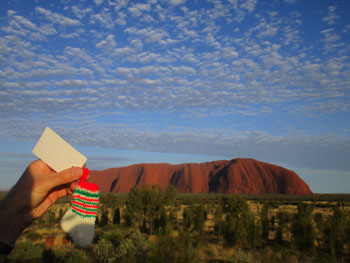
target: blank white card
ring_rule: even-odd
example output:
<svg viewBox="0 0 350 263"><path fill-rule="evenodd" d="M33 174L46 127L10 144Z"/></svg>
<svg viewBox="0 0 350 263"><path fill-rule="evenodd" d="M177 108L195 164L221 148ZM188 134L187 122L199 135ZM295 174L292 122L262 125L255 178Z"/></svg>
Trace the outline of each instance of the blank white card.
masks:
<svg viewBox="0 0 350 263"><path fill-rule="evenodd" d="M47 126L32 152L39 158L57 172L73 167L83 167L87 160L87 158L75 149L51 129Z"/></svg>

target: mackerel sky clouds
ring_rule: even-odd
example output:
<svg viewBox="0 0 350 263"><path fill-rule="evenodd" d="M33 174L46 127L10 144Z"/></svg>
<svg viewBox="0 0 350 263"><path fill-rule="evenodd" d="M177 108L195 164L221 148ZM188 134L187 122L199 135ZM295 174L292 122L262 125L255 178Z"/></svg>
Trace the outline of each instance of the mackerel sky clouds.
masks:
<svg viewBox="0 0 350 263"><path fill-rule="evenodd" d="M49 126L89 158L88 165L89 169L101 169L141 162L197 162L246 157L281 165L297 172L310 186L314 192L350 192L350 15L350 1L311 1L205 0L197 1L175 0L130 1L126 0L64 1L39 1L5 1L0 10L0 188L8 188L14 183L29 161L34 159L31 151L45 127Z"/></svg>

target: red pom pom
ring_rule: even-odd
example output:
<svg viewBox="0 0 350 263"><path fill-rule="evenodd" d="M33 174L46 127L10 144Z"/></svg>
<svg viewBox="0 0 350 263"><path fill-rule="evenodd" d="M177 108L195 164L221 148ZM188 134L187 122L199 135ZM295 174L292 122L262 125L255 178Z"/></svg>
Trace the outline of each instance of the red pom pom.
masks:
<svg viewBox="0 0 350 263"><path fill-rule="evenodd" d="M83 171L83 176L81 177L81 181L84 181L87 177L89 174L89 169L88 168L84 168Z"/></svg>

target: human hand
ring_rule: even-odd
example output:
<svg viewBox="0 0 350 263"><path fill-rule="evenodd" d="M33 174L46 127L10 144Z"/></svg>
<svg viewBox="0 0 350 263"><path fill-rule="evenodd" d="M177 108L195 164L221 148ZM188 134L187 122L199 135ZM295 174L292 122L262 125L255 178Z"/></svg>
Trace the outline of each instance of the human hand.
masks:
<svg viewBox="0 0 350 263"><path fill-rule="evenodd" d="M56 200L73 192L76 186L76 181L82 176L83 172L82 168L75 167L67 169L58 173L53 170L41 160L37 160L29 164L29 165L19 180L0 205L0 241L5 242L8 244L13 244L25 228L31 224L33 220L43 215L50 206L56 202Z"/></svg>

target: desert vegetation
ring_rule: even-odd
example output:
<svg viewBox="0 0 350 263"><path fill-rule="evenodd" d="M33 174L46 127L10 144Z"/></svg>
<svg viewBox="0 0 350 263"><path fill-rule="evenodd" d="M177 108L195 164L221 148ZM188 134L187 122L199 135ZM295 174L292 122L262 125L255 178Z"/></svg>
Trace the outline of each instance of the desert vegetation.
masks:
<svg viewBox="0 0 350 263"><path fill-rule="evenodd" d="M88 249L81 249L75 246L60 228L59 221L69 206L69 198L62 199L22 234L9 258L9 262L157 262L181 262L185 263L198 262L285 262L350 262L350 195L322 195L300 196L274 195L229 195L207 194L177 194L175 188L169 187L164 189L157 186L146 186L141 188L134 188L127 194L102 194L93 244Z"/></svg>

